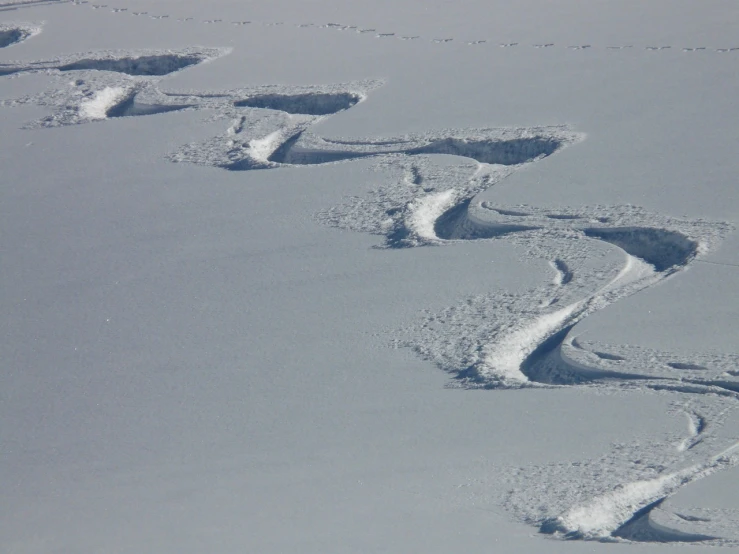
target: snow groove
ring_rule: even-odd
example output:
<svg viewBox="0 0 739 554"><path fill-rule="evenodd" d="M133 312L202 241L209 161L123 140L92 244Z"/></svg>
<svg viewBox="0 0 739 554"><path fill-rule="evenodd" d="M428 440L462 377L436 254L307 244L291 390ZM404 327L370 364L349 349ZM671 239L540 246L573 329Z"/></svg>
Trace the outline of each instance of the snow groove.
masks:
<svg viewBox="0 0 739 554"><path fill-rule="evenodd" d="M41 28L30 25L14 25L0 24L0 48L5 48L22 42L41 32Z"/></svg>
<svg viewBox="0 0 739 554"><path fill-rule="evenodd" d="M56 68L60 71L87 71L87 70L116 72L136 76L162 76L170 74L185 68L202 62L204 58L194 55L168 54L160 54L158 55L147 55L132 57L127 56L116 58L86 58L70 63L61 65Z"/></svg>
<svg viewBox="0 0 739 554"><path fill-rule="evenodd" d="M136 77L162 77L221 56L229 53L230 49L189 48L177 51L168 50L164 51L147 50L135 51L104 51L78 54L50 60L40 60L18 64L5 64L2 74L6 75L14 73L55 70L61 72L107 72ZM25 39L41 31L37 27L18 27Z"/></svg>
<svg viewBox="0 0 739 554"><path fill-rule="evenodd" d="M110 107L105 113L105 117L110 118L144 116L183 110L193 106L188 104L166 104L148 103L145 101L139 101L137 92L126 95L120 102Z"/></svg>
<svg viewBox="0 0 739 554"><path fill-rule="evenodd" d="M238 100L233 103L237 107L246 107L277 110L293 114L320 115L330 115L351 108L363 99L359 94L346 92L340 93L317 93L287 94L258 94L242 100Z"/></svg>
<svg viewBox="0 0 739 554"><path fill-rule="evenodd" d="M386 144L395 145L399 140L385 140L379 143L375 141L371 142L328 141L304 132L284 149L279 157L272 160L278 163L294 165L314 165L381 155L403 155L444 154L469 158L484 164L517 165L550 155L560 147L561 143L554 137L529 137L506 140L447 137L438 139L433 136L421 136L404 139L404 148L387 148Z"/></svg>

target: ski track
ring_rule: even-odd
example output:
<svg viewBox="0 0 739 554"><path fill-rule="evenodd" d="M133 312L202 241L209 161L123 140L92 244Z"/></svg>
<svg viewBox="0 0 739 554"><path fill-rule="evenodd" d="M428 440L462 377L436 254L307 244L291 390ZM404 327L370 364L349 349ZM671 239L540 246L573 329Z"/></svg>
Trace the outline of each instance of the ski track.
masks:
<svg viewBox="0 0 739 554"><path fill-rule="evenodd" d="M546 533L569 539L703 542L738 545L739 537L680 530L684 523L699 528L702 518L682 515L664 523L666 500L683 487L737 462L739 443L721 444L714 434L726 412L739 397L739 355L696 353L688 357L630 346L591 343L575 335L577 323L598 310L676 275L713 248L733 228L727 223L673 218L628 205L542 208L531 205L508 206L476 200L478 195L519 169L575 145L586 137L565 127L446 129L396 137L319 137L308 130L315 123L361 104L382 81L370 80L331 85L249 87L225 91L166 91L159 84L164 77L229 53L228 49L191 48L174 51L132 51L84 53L64 58L0 66L0 75L12 77L29 72L46 73L53 83L50 91L1 102L6 107L33 104L49 107L53 114L28 124L29 128L56 127L186 110L210 112L210 119L231 121L225 132L204 142L188 144L167 155L170 160L243 171L327 165L369 158L374 162L369 169L386 176L381 187L316 214L316 220L326 225L383 236L382 248L446 246L469 240L507 241L519 248L523 258L547 260L553 272L548 284L518 295L503 291L471 298L403 330L395 345L409 348L454 376L456 386L475 388L576 387L680 393L691 398L681 411L688 419L688 435L663 447L628 451L640 461L620 464L612 452L590 463L597 480L579 470L574 477L561 467L523 468L504 502L512 513ZM30 26L0 27L0 45L8 46L32 36L38 29ZM419 39L333 23L309 27L351 31L384 39ZM110 8L111 13L166 19L170 16ZM439 155L454 157L455 163L438 164ZM99 10L109 6L72 2ZM453 38L435 39L434 44L451 43ZM569 46L573 50L591 49L590 45ZM640 460L651 457L656 461L645 466ZM534 46L542 49L556 46L548 43ZM603 468L612 468L604 479Z"/></svg>

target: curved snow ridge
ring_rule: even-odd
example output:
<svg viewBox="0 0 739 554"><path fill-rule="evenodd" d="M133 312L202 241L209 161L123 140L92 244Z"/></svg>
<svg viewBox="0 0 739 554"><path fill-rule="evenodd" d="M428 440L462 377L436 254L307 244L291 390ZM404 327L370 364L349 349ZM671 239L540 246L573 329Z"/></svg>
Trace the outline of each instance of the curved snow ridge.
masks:
<svg viewBox="0 0 739 554"><path fill-rule="evenodd" d="M482 381L508 387L521 386L533 380L522 370L524 362L549 338L556 335L560 331L569 327L583 309L583 302L578 302L537 317L520 328L504 335L498 341L484 346L482 350L482 359L472 367L467 369L468 375L475 373L478 382Z"/></svg>
<svg viewBox="0 0 739 554"><path fill-rule="evenodd" d="M574 132L565 126L527 128L448 129L419 135L409 135L392 139L357 141L330 141L304 134L290 149L283 161L299 164L326 163L371 156L378 158L372 170L389 174L387 182L364 197L352 197L344 204L336 206L315 215L320 222L336 227L385 236L384 247L397 248L442 244L450 240L476 238L490 238L508 233L536 229L537 225L525 224L478 225L468 207L476 195L494 185L518 169L557 153L584 139L584 134ZM455 200L445 211L420 225L417 207L430 201L446 190ZM424 233L415 232L423 227ZM433 226L433 234L427 231Z"/></svg>
<svg viewBox="0 0 739 554"><path fill-rule="evenodd" d="M453 188L445 191L429 194L419 198L409 203L407 207L408 211L407 224L410 232L421 239L432 241L436 238L434 223L449 207L455 203L456 197L456 192Z"/></svg>
<svg viewBox="0 0 739 554"><path fill-rule="evenodd" d="M731 545L737 537L738 513L717 514L712 510L672 505L671 496L699 480L736 465L738 445L737 435L722 428L731 414L730 406L711 395L674 395L669 413L677 418L684 418L686 414L700 418L702 428L699 432L692 421L685 430L692 447L687 449L677 448L683 441L674 431L655 436L639 437L637 432L633 443L615 443L596 459L574 460L537 466L524 466L506 472L511 487L503 503L520 519L555 538L594 540L605 542L622 541L663 542L695 542L710 541L711 545Z"/></svg>
<svg viewBox="0 0 739 554"><path fill-rule="evenodd" d="M380 80L364 80L354 82L329 85L293 86L272 85L244 88L214 92L191 91L178 93L164 92L165 96L194 105L195 109L208 109L216 112L219 119L230 119L232 123L224 134L209 139L204 142L185 145L167 156L173 162L185 162L222 168L232 171L271 169L293 165L288 159L295 145L310 135L306 132L310 126L331 116L352 108L366 100L370 92L385 83Z"/></svg>
<svg viewBox="0 0 739 554"><path fill-rule="evenodd" d="M724 510L695 508L685 509L676 509L672 505L670 498L661 503L627 528L622 528L620 536L632 541L667 542L704 542L710 545L739 547L739 515L736 510Z"/></svg>
<svg viewBox="0 0 739 554"><path fill-rule="evenodd" d="M698 243L679 232L664 229L649 227L621 227L615 228L593 227L583 230L587 237L606 241L620 248L632 256L643 260L654 267L656 271L661 272L674 267L685 267L698 253Z"/></svg>
<svg viewBox="0 0 739 554"><path fill-rule="evenodd" d="M476 196L524 164L534 162L584 138L564 128L519 130L528 140L503 139L484 141L470 131L457 131L454 140L427 136L428 146L413 146L414 136L373 142L363 149L358 141L329 142L302 132L281 153L280 162L309 165L379 155L374 169L389 173L392 179L370 194L317 214L319 220L330 225L385 236L385 247L448 245L467 240L505 240L521 248L522 257L548 260L555 274L549 285L518 294L501 292L468 299L462 304L428 316L393 341L396 346L405 346L455 376L457 385L472 388L498 388L554 387L582 385L739 396L731 374L707 374L704 365L672 355L662 374L654 374L652 359L636 365L627 356L602 348L590 352L596 364L576 362L566 358L570 348L583 348L571 334L575 325L591 314L619 300L657 284L687 268L697 258L710 251L733 227L727 223L669 217L631 205L542 208L531 206L505 206L475 201ZM674 472L663 470L645 480L624 480L613 488L564 507L564 511L535 520L542 530L569 538L630 539L653 536L655 541L680 536L681 540L705 540L702 534L682 535L651 525L649 535L635 530L644 526L643 515L676 490L725 466L722 459L711 458ZM691 457L706 443L704 419L679 451ZM435 154L449 154L466 159L444 166L436 163ZM557 148L538 150L541 145L557 144ZM702 372L700 378L688 378L690 373ZM507 155L495 157L499 146Z"/></svg>
<svg viewBox="0 0 739 554"><path fill-rule="evenodd" d="M390 155L404 155L408 156L440 154L470 158L482 164L507 165L518 165L536 160L550 155L557 151L564 143L558 137L544 135L518 136L495 129L466 129L462 130L446 130L420 135L407 135L403 137L380 139L373 138L365 141L354 139L325 140L309 133L304 133L282 150L279 158L275 157L272 161L282 164L295 165L315 165L375 156Z"/></svg>
<svg viewBox="0 0 739 554"><path fill-rule="evenodd" d="M729 451L713 457L707 462L663 475L651 480L631 482L581 505L575 506L566 513L553 520L544 522L542 526L542 532L557 533L569 538L600 539L622 536L628 537L630 533L627 524L647 514L641 510L650 510L658 506L667 497L686 485L739 462L736 457L732 458ZM706 540L712 537L706 537L699 540Z"/></svg>
<svg viewBox="0 0 739 554"><path fill-rule="evenodd" d="M542 229L535 224L493 222L481 221L469 210L471 199L467 199L462 202L450 208L438 217L434 223L434 237L426 237L430 243L435 239L440 239L445 241L486 239L500 237L509 234Z"/></svg>
<svg viewBox="0 0 739 554"><path fill-rule="evenodd" d="M65 109L42 120L40 124L45 127L54 126L63 126L113 118L149 116L192 108L193 104L186 104L174 103L169 99L158 94L154 88L140 83L125 83L120 86L109 86L96 90L89 81L83 81L77 89L77 96L74 100L79 103L76 114L72 108L76 102L69 102L65 105Z"/></svg>
<svg viewBox="0 0 739 554"><path fill-rule="evenodd" d="M429 157L438 154L475 160L477 167L519 166L552 154L577 139L578 135L559 128L525 129L445 129L433 132L392 137L374 137L360 138L340 137L325 139L309 132L310 126L334 114L352 108L365 100L372 89L381 85L381 81L366 81L357 83L312 88L264 87L250 91L229 91L228 97L246 96L247 100L234 100L230 109L221 102L217 109L225 116L236 116L239 120L238 131L210 139L206 143L187 145L171 156L174 161L186 161L233 170L272 169L282 167L332 164L367 158L392 158L394 164L405 158L418 158L417 166L425 166ZM254 141L269 140L273 147L267 160L253 158L250 144ZM469 189L463 176L452 183L456 196ZM442 190L423 187L414 196L416 200L425 193L436 193ZM264 124L270 118L272 122L269 131ZM404 198L403 203L397 207L404 209L408 201ZM398 166L407 165L401 161Z"/></svg>
<svg viewBox="0 0 739 554"><path fill-rule="evenodd" d="M465 311L470 320L461 325L458 318L447 325L446 314L432 314L404 345L457 376L458 382L465 387L512 388L590 384L596 386L671 391L739 399L739 355L695 354L688 356L591 343L573 335L573 327L590 314L628 296L655 285L688 267L694 260L712 249L733 228L727 223L672 218L631 206L604 206L546 209L523 205L508 206L470 201L452 207L437 221L435 229L447 241L486 239L511 241L530 257L548 259L555 275L550 285L521 294L513 306L503 293L468 300ZM664 500L686 485L736 463L739 444L677 470L662 469L656 477L621 482L600 493L578 500L556 515L532 519L542 532L568 539L695 542L710 541L725 545L730 536L694 525L688 531L655 519ZM708 418L691 411L689 435L674 448L679 459L694 459L711 440L706 434ZM483 328L479 334L469 333L476 324Z"/></svg>
<svg viewBox="0 0 739 554"><path fill-rule="evenodd" d="M30 129L68 126L113 118L147 116L182 110L193 107L191 104L178 103L158 93L150 83L144 83L131 78L122 80L97 76L67 82L65 88L17 99L0 102L1 106L15 106L27 104L35 104L51 108L54 113L39 120L28 123L25 127Z"/></svg>
<svg viewBox="0 0 739 554"><path fill-rule="evenodd" d="M589 343L573 335L573 327L587 316L619 300L657 284L685 269L697 258L709 251L733 228L728 223L672 218L631 206L605 206L547 209L524 205L508 206L464 200L437 218L434 229L441 244L477 239L506 240L520 247L526 257L547 259L555 275L550 284L519 295L498 293L466 300L466 304L426 317L418 327L408 330L409 339L395 344L412 348L419 354L455 376L459 385L472 388L512 388L584 385L691 393L711 399L726 397L739 400L739 355L693 355L689 358L674 354ZM561 503L554 499L528 498L524 502L537 502L541 509L551 503L541 518L525 518L539 527L540 531L568 539L695 542L712 541L727 545L727 535L701 532L698 526L688 532L655 521L652 515L665 499L691 483L736 463L739 443L700 462L700 454L712 441L705 431L710 422L698 412L691 412L689 436L673 447L678 461L693 461L682 469L670 470L668 464L647 479L624 480L599 493L586 494L594 485L583 483L576 500L554 515L551 508ZM515 507L526 513L531 507Z"/></svg>
<svg viewBox="0 0 739 554"><path fill-rule="evenodd" d="M99 56L84 58L68 63L58 65L54 68L62 72L75 71L104 71L120 73L135 76L164 76L203 62L206 58L198 54L169 53L160 54L125 56Z"/></svg>
<svg viewBox="0 0 739 554"><path fill-rule="evenodd" d="M511 488L505 501L506 507L524 521L536 527L542 533L566 540L594 540L604 542L704 542L716 546L739 546L739 512L733 510L726 512L674 504L670 498L682 489L739 463L739 443L735 432L727 437L717 433L725 421L728 410L726 405L712 396L697 395L684 402L675 400L673 415L680 416L687 412L700 414L705 426L691 449L675 449L674 434L643 438L631 444L616 443L598 459L567 462L519 468L512 472Z"/></svg>
<svg viewBox="0 0 739 554"><path fill-rule="evenodd" d="M549 210L526 206L504 207L488 203L478 204L465 201L447 210L435 223L436 236L447 241L486 239L507 240L525 249L526 257L549 259L555 271L554 286L567 290L567 295L540 292L536 310L529 306L518 314L508 314L517 322L510 327L507 335L497 333L478 347L490 355L471 365L464 363L464 375L475 387L487 381L489 387L534 382L551 385L566 385L606 379L647 379L655 377L629 365L627 370L612 357L601 355L599 364L568 363L566 356L569 345L567 330L592 313L618 300L654 285L688 266L698 255L707 251L732 228L727 224L676 219L654 214L633 206L601 206ZM578 260L597 257L603 248L620 252L617 265L603 273L604 267L578 267ZM603 371L607 360L613 371ZM692 381L697 385L705 385L706 375L702 381ZM458 373L460 366L445 369Z"/></svg>
<svg viewBox="0 0 739 554"><path fill-rule="evenodd" d="M42 27L38 25L28 24L23 24L19 23L15 24L0 23L0 48L4 48L19 44L38 34L42 31Z"/></svg>
<svg viewBox="0 0 739 554"><path fill-rule="evenodd" d="M693 393L717 394L739 398L739 377L732 372L739 364L739 354L728 354L695 352L688 355L665 352L635 346L613 345L588 341L581 338L569 337L560 344L559 354L562 373L572 376L579 376L583 380L609 380L628 369L647 381L643 385L662 390L669 390L670 386L677 390L688 390Z"/></svg>
<svg viewBox="0 0 739 554"><path fill-rule="evenodd" d="M675 471L663 474L653 479L630 482L571 508L565 513L555 518L543 522L540 529L544 533L556 534L569 538L596 539L600 540L615 537L637 540L643 540L664 542L673 541L704 541L718 538L707 535L682 533L649 520L650 512L661 505L663 501L683 487L723 469L739 464L739 441L703 462Z"/></svg>

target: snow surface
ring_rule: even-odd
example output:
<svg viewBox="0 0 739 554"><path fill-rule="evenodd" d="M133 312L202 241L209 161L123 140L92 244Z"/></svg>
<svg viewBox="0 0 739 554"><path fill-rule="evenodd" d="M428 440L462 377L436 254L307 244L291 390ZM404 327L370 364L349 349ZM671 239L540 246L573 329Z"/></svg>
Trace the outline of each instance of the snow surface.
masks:
<svg viewBox="0 0 739 554"><path fill-rule="evenodd" d="M80 114L83 119L105 119L109 111L126 96L126 89L119 87L108 87L96 92L92 98L81 102L80 107Z"/></svg>
<svg viewBox="0 0 739 554"><path fill-rule="evenodd" d="M499 552L686 551L739 545L737 503L739 364L739 273L736 101L739 9L729 0L507 2L379 0L371 2L129 0L112 5L76 0L9 0L0 2L0 165L2 172L3 313L0 430L0 549L4 552Z"/></svg>

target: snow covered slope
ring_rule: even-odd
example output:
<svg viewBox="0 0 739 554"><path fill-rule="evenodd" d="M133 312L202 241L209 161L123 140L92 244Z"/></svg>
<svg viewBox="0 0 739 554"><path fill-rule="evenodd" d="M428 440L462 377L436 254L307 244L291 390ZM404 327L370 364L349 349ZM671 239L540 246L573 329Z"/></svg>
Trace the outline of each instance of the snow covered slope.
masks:
<svg viewBox="0 0 739 554"><path fill-rule="evenodd" d="M15 553L86 552L586 552L608 548L637 552L738 546L739 507L733 490L739 458L739 349L737 146L738 8L730 1L485 2L481 1L274 2L151 0L115 2L0 0L0 138L4 369L0 374L0 550Z"/></svg>

